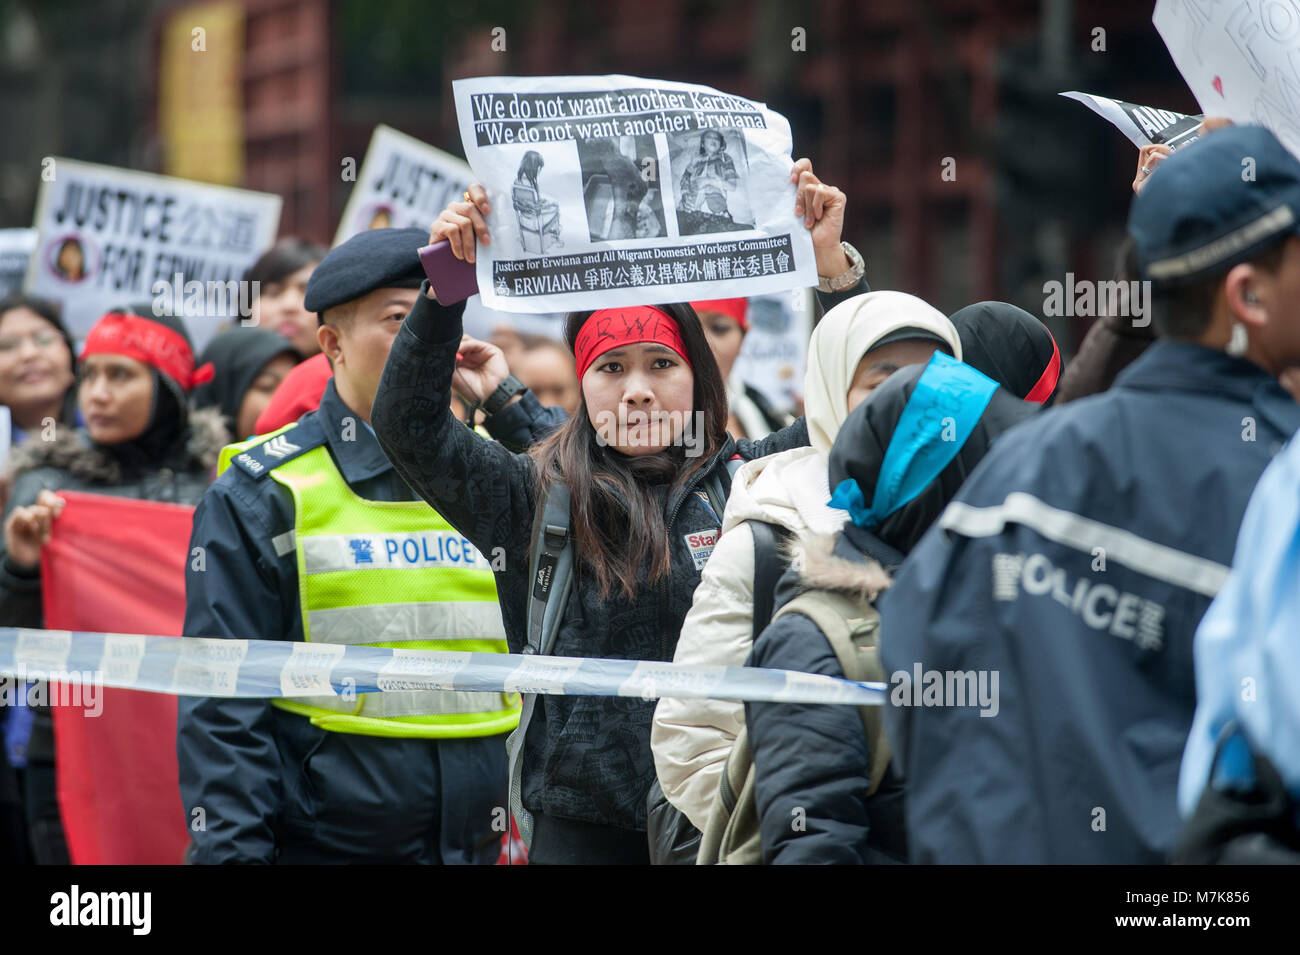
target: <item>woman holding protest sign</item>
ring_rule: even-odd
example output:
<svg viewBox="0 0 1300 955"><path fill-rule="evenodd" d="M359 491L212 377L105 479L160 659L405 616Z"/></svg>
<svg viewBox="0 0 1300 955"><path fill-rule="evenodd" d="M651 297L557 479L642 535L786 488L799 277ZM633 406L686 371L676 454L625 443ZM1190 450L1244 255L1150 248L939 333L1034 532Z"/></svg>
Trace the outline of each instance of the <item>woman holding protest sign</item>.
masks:
<svg viewBox="0 0 1300 955"><path fill-rule="evenodd" d="M85 431L60 430L52 441L30 440L10 457L9 474L14 489L3 519L4 544L0 552L0 619L10 626L40 628L44 626L40 559L66 501L57 494L67 490L195 505L206 489L226 432L217 409L188 413L186 398L192 387L209 379L211 366L195 367L193 352L182 322L166 316L155 317L147 306L110 312L98 321L86 338L79 369L78 403L86 424ZM54 732L49 708L37 708L27 749L26 804L33 850L38 863L69 862L55 793Z"/></svg>
<svg viewBox="0 0 1300 955"><path fill-rule="evenodd" d="M684 304L603 309L569 315L565 338L575 353L582 398L578 413L528 454L515 454L459 425L448 411L451 387L484 401L508 372L498 349L462 336L460 306L441 307L426 286L394 342L373 409L372 422L381 445L404 479L493 562L510 649L573 657L671 661L678 634L719 527L730 480L727 464L807 443L803 420L761 442L734 441L726 435L726 390L695 311ZM649 740L654 700L540 694L528 703L512 745L512 808L524 834L531 834L530 859L540 863L647 863L646 798L655 776ZM805 215L818 254L839 246L844 195L816 179L806 159L790 175L797 188L796 214ZM473 262L476 242L488 244L491 207L482 186L473 186L466 201L451 204L432 226L431 242L447 239L457 257ZM544 588L530 588L534 563L546 566Z"/></svg>

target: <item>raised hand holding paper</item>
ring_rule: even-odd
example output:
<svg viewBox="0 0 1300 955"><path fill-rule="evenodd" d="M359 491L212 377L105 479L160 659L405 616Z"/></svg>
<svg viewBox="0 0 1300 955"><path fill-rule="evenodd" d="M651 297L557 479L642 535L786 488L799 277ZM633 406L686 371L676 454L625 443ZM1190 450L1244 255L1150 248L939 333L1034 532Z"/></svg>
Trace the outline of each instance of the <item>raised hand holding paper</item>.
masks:
<svg viewBox="0 0 1300 955"><path fill-rule="evenodd" d="M453 82L463 145L476 177L486 188L492 210L487 222L493 241L475 252L478 284L485 306L509 312L542 312L706 298L739 297L818 284L811 238L796 213L789 123L761 104L699 86L615 75L591 77L489 77Z"/></svg>

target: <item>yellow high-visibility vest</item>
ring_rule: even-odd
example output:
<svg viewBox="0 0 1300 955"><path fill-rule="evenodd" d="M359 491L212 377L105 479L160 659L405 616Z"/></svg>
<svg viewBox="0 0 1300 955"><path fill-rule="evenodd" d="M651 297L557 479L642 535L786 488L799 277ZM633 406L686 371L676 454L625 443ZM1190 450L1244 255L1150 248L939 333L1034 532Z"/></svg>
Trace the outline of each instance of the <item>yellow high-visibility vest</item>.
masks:
<svg viewBox="0 0 1300 955"><path fill-rule="evenodd" d="M292 540L276 539L277 550L295 552L304 638L307 642L417 650L505 653L507 648L492 569L487 559L424 501L388 502L362 499L346 483L324 443L305 450L290 426L223 449L218 466L223 472L238 455L250 453L245 471L266 469L270 477L292 492L295 516ZM278 708L303 715L324 730L375 736L437 738L486 736L511 731L519 721L520 701L517 694L419 690L272 700Z"/></svg>

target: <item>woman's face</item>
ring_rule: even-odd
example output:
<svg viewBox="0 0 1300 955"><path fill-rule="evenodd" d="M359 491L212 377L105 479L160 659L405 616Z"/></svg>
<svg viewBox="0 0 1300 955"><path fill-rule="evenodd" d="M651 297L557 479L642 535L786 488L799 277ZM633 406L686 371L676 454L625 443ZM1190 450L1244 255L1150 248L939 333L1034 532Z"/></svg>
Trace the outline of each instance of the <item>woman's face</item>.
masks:
<svg viewBox="0 0 1300 955"><path fill-rule="evenodd" d="M903 367L914 364L923 364L929 361L935 351L944 347L934 341L925 339L904 339L875 348L866 353L858 363L846 397L847 409L850 413L893 373Z"/></svg>
<svg viewBox="0 0 1300 955"><path fill-rule="evenodd" d="M732 316L716 312L704 312L699 315L710 348L718 365L724 382L728 380L742 346L745 332Z"/></svg>
<svg viewBox="0 0 1300 955"><path fill-rule="evenodd" d="M149 422L153 399L153 380L149 367L143 363L125 356L109 354L94 354L83 360L78 403L91 439L98 444L111 445L133 440L143 434Z"/></svg>
<svg viewBox="0 0 1300 955"><path fill-rule="evenodd" d="M84 272L84 255L78 243L74 242L66 242L60 249L57 259L57 265L65 277L75 280L82 279Z"/></svg>
<svg viewBox="0 0 1300 955"><path fill-rule="evenodd" d="M722 141L720 137L715 134L711 134L704 137L703 142L707 155L713 155L720 151L722 147Z"/></svg>
<svg viewBox="0 0 1300 955"><path fill-rule="evenodd" d="M601 354L586 371L581 382L589 420L596 431L599 442L629 456L653 454L680 442L693 410L694 372L683 358L671 349L656 342L643 342L623 346Z"/></svg>
<svg viewBox="0 0 1300 955"><path fill-rule="evenodd" d="M273 394L288 373L297 363L296 359L288 354L280 354L264 365L243 396L240 405L236 421L236 440L241 440L255 433L255 423L269 403Z"/></svg>
<svg viewBox="0 0 1300 955"><path fill-rule="evenodd" d="M304 308L305 290L316 263L312 263L301 268L279 282L261 284L251 315L253 325L274 331L286 338L300 354L307 358L320 350L316 335L318 326L317 316Z"/></svg>
<svg viewBox="0 0 1300 955"><path fill-rule="evenodd" d="M15 409L59 400L74 383L71 354L65 340L54 325L30 308L18 307L0 314L0 403Z"/></svg>

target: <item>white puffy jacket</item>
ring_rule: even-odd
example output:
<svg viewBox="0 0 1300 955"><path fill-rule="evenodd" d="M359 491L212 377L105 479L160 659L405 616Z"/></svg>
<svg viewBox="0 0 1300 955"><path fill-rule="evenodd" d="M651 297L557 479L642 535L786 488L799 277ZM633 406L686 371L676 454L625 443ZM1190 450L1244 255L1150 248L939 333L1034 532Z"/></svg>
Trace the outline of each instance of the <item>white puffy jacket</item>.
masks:
<svg viewBox="0 0 1300 955"><path fill-rule="evenodd" d="M828 507L827 464L814 448L804 447L749 461L736 473L723 518L722 533L704 569L681 632L674 658L675 663L743 666L752 646L753 586L754 568L753 537L747 521L760 520L784 527L795 534L834 532L842 525L846 512ZM744 704L730 701L662 698L657 707L650 737L657 773L667 799L703 830L726 758L744 722Z"/></svg>

